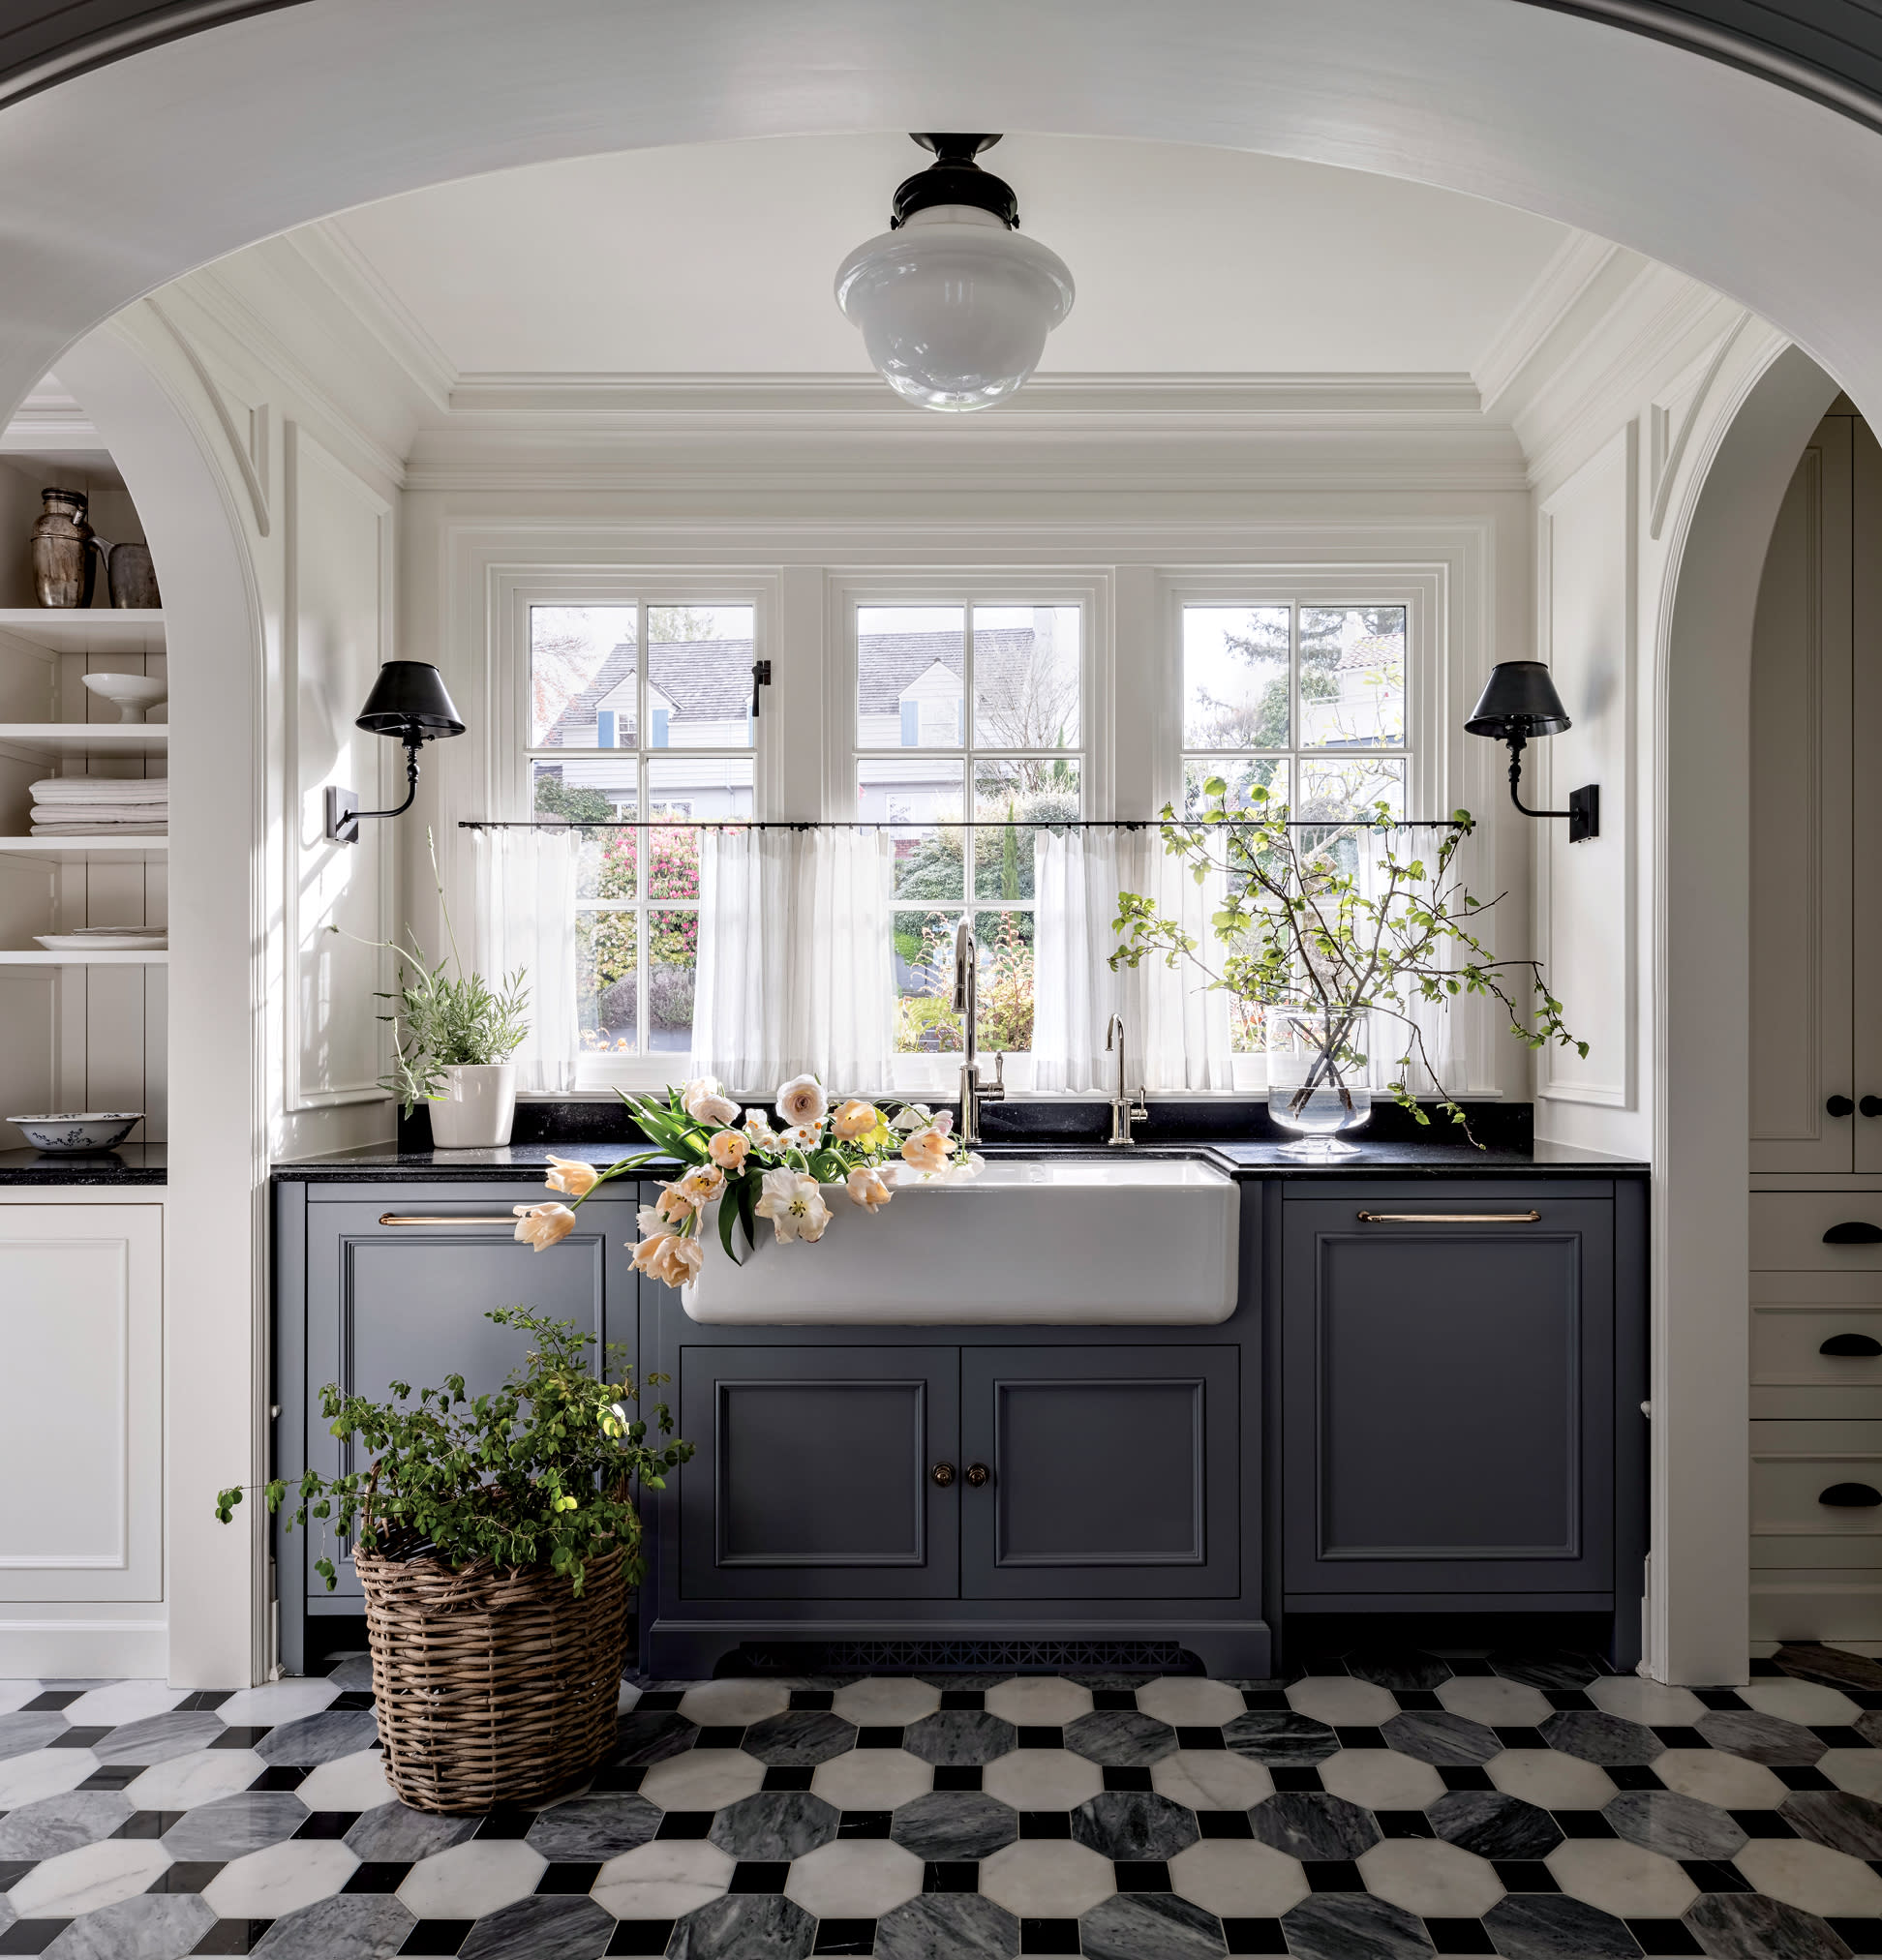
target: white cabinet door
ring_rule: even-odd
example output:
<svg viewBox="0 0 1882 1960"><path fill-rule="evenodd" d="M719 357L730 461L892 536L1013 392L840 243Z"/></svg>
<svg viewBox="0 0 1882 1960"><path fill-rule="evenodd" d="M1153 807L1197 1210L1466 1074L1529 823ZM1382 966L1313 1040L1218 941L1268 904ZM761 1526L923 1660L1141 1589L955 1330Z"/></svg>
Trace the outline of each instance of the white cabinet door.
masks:
<svg viewBox="0 0 1882 1960"><path fill-rule="evenodd" d="M6 1411L0 1432L0 1601L153 1600L162 1597L162 1207L157 1205L0 1204L0 1373Z"/></svg>

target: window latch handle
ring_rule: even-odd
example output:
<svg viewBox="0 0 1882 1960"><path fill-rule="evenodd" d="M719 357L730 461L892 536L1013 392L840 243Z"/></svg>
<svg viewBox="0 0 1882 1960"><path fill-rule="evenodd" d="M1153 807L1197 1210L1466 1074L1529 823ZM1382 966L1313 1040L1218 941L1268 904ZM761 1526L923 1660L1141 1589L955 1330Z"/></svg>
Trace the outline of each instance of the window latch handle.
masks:
<svg viewBox="0 0 1882 1960"><path fill-rule="evenodd" d="M755 660L752 667L753 691L751 710L752 718L757 719L761 713L761 690L772 684L773 664L770 658Z"/></svg>

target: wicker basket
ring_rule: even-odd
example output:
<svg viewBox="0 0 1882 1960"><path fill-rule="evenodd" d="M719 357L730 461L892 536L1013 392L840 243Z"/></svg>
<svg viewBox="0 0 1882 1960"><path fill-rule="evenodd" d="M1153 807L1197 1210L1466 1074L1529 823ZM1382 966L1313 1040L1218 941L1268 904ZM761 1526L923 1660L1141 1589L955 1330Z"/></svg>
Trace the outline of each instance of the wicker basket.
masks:
<svg viewBox="0 0 1882 1960"><path fill-rule="evenodd" d="M569 1580L539 1567L500 1572L484 1562L456 1571L437 1556L403 1560L362 1553L355 1561L364 1593L377 1712L388 1781L402 1801L418 1810L450 1814L476 1813L547 1795L592 1770L613 1743L627 1632L627 1593L622 1551L588 1558L583 1595L574 1597Z"/></svg>

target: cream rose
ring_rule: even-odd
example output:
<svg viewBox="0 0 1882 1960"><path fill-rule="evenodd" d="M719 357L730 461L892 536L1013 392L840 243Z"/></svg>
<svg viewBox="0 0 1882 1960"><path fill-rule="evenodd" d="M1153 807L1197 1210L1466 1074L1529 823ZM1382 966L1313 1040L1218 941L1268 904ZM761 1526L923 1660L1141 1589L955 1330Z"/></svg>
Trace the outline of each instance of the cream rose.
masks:
<svg viewBox="0 0 1882 1960"><path fill-rule="evenodd" d="M947 1167L953 1147L950 1139L937 1126L911 1134L901 1147L900 1156L916 1171L926 1174L940 1171Z"/></svg>
<svg viewBox="0 0 1882 1960"><path fill-rule="evenodd" d="M783 1167L767 1172L763 1180L762 1193L755 1206L756 1215L772 1219L777 1242L799 1239L814 1242L822 1236L830 1217L816 1179Z"/></svg>
<svg viewBox="0 0 1882 1960"><path fill-rule="evenodd" d="M887 1205L892 1195L890 1186L876 1169L865 1165L852 1170L846 1180L847 1192L851 1202L872 1213Z"/></svg>
<svg viewBox="0 0 1882 1960"><path fill-rule="evenodd" d="M593 1165L582 1161L563 1159L551 1154L548 1160L550 1167L546 1175L546 1184L549 1189L579 1198L591 1192L599 1181L599 1173Z"/></svg>
<svg viewBox="0 0 1882 1960"><path fill-rule="evenodd" d="M673 1189L691 1205L700 1206L718 1197L723 1191L725 1180L724 1171L715 1164L697 1165L683 1174Z"/></svg>
<svg viewBox="0 0 1882 1960"><path fill-rule="evenodd" d="M833 1119L835 1133L839 1139L848 1140L866 1134L875 1130L880 1121L880 1114L872 1103L857 1099L850 1099L837 1108Z"/></svg>
<svg viewBox="0 0 1882 1960"><path fill-rule="evenodd" d="M804 1074L781 1084L775 1093L774 1101L778 1116L785 1125L804 1127L820 1125L828 1109L828 1100L822 1086L813 1075Z"/></svg>
<svg viewBox="0 0 1882 1960"><path fill-rule="evenodd" d="M708 1142L709 1154L713 1163L723 1171L736 1172L742 1168L752 1145L752 1139L736 1130L722 1129L714 1133Z"/></svg>
<svg viewBox="0 0 1882 1960"><path fill-rule="evenodd" d="M576 1221L573 1211L559 1203L549 1202L527 1206L513 1206L513 1214L517 1220L514 1235L515 1242L529 1244L535 1251L545 1250L557 1244L573 1230Z"/></svg>
<svg viewBox="0 0 1882 1960"><path fill-rule="evenodd" d="M666 1233L649 1239L636 1246L633 1256L633 1266L669 1286L682 1287L695 1279L703 1263L704 1248L696 1237Z"/></svg>

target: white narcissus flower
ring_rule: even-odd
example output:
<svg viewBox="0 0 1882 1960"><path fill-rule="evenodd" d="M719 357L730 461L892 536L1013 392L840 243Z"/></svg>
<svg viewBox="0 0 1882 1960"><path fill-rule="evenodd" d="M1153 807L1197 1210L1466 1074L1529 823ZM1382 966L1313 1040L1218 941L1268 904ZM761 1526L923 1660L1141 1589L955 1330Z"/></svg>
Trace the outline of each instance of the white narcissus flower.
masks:
<svg viewBox="0 0 1882 1960"><path fill-rule="evenodd" d="M757 1215L771 1219L778 1243L799 1239L814 1242L821 1237L830 1219L816 1179L787 1168L777 1168L764 1174L762 1193L754 1208Z"/></svg>
<svg viewBox="0 0 1882 1960"><path fill-rule="evenodd" d="M786 1129L775 1139L777 1147L807 1152L818 1147L822 1139L821 1125L806 1125Z"/></svg>
<svg viewBox="0 0 1882 1960"><path fill-rule="evenodd" d="M952 1140L937 1127L930 1127L908 1137L901 1147L900 1156L915 1170L924 1174L938 1172L947 1166L953 1150Z"/></svg>
<svg viewBox="0 0 1882 1960"><path fill-rule="evenodd" d="M871 1214L890 1203L892 1194L890 1185L876 1168L863 1166L850 1171L845 1183L850 1201Z"/></svg>
<svg viewBox="0 0 1882 1960"><path fill-rule="evenodd" d="M744 1130L753 1147L762 1150L774 1150L777 1148L779 1139L765 1111L757 1109L750 1109L744 1112Z"/></svg>
<svg viewBox="0 0 1882 1960"><path fill-rule="evenodd" d="M880 1121L879 1113L873 1103L858 1099L852 1099L843 1102L835 1111L833 1120L833 1128L836 1137L846 1141L865 1135L875 1130Z"/></svg>
<svg viewBox="0 0 1882 1960"><path fill-rule="evenodd" d="M513 1206L513 1214L518 1221L514 1231L514 1241L531 1245L533 1251L545 1250L558 1243L572 1231L576 1222L574 1214L567 1206L550 1202L527 1206Z"/></svg>
<svg viewBox="0 0 1882 1960"><path fill-rule="evenodd" d="M829 1106L826 1094L814 1075L804 1074L780 1084L775 1094L774 1102L780 1120L786 1125L803 1127L821 1124Z"/></svg>
<svg viewBox="0 0 1882 1960"><path fill-rule="evenodd" d="M907 1133L929 1128L934 1122L933 1113L929 1106L920 1103L906 1106L894 1118L891 1127L899 1131Z"/></svg>
<svg viewBox="0 0 1882 1960"><path fill-rule="evenodd" d="M752 1145L752 1139L741 1131L723 1128L710 1138L708 1148L712 1161L723 1171L736 1172L742 1169Z"/></svg>
<svg viewBox="0 0 1882 1960"><path fill-rule="evenodd" d="M548 1188L578 1198L585 1196L593 1190L599 1180L599 1173L593 1165L584 1161L569 1160L550 1154L548 1158L549 1168L545 1180Z"/></svg>
<svg viewBox="0 0 1882 1960"><path fill-rule="evenodd" d="M695 1165L681 1177L674 1188L680 1195L694 1206L701 1206L718 1197L724 1189L725 1172L715 1164Z"/></svg>

